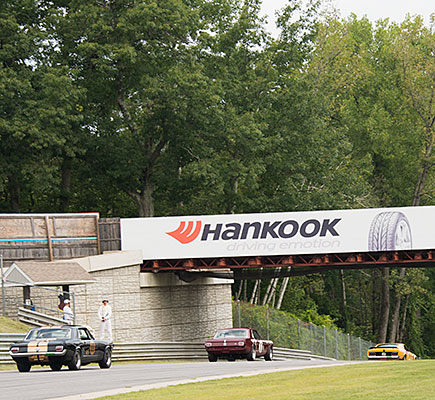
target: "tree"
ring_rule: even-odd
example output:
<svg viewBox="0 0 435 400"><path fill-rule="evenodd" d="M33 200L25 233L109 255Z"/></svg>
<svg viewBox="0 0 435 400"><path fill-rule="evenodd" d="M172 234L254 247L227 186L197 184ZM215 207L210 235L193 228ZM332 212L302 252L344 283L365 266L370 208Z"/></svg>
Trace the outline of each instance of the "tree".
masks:
<svg viewBox="0 0 435 400"><path fill-rule="evenodd" d="M78 1L68 3L65 17L59 26L59 36L63 53L68 59L69 65L79 70L81 83L87 89L88 97L88 110L92 117L88 123L88 133L94 144L93 152L97 168L105 173L119 190L123 191L136 202L139 216L154 216L155 173L160 159L175 141L179 145L200 131L201 114L197 106L206 102L207 82L198 63L195 42L199 29L204 27L201 18L202 2L174 0L156 2L116 0L103 3L96 1Z"/></svg>
<svg viewBox="0 0 435 400"><path fill-rule="evenodd" d="M259 0L222 2L227 8L225 13L215 15L209 33L204 33L199 37L200 57L216 101L209 111L202 106L202 113L206 112L207 118L203 132L185 147L189 156L180 161L179 166L178 187L183 197L173 206L175 213L230 213L246 211L252 193L258 189L258 176L262 173L264 153L270 153L272 149L265 136L263 114L268 105L268 93L272 83L271 71L263 48L267 40L259 16Z"/></svg>
<svg viewBox="0 0 435 400"><path fill-rule="evenodd" d="M435 33L424 26L422 18L408 19L395 29L396 34L392 54L398 60L400 75L400 81L406 100L414 114L416 119L415 129L420 137L421 147L419 154L419 160L418 175L412 200L412 206L419 206L425 193L431 196L433 179L430 175L434 162L434 157L432 152L435 129L435 61L434 57L435 51ZM397 290L391 329L390 339L395 340L399 330L399 312L401 304L402 293ZM400 275L402 281L405 276L405 268L401 268Z"/></svg>
<svg viewBox="0 0 435 400"><path fill-rule="evenodd" d="M431 193L431 183L433 179L430 175L434 112L432 100L434 91L433 42L433 32L423 26L421 18L409 19L400 25L379 21L375 27L366 19L357 20L355 16L346 21L341 21L332 15L319 30L318 44L312 66L316 74L317 86L322 93L329 93L331 117L337 126L342 128L353 145L352 159L357 160L365 157L373 166L365 170L371 172L370 179L373 189L372 204L382 206L420 205L423 198ZM384 269L381 288L382 292L381 322L378 328L378 339L383 342L387 336L387 329L390 324L390 339L397 336L399 329L399 317L401 294L398 286L394 303L390 301L389 271ZM398 274L405 278L405 269ZM394 308L390 314L390 303Z"/></svg>
<svg viewBox="0 0 435 400"><path fill-rule="evenodd" d="M72 126L78 124L81 117L77 109L79 94L66 70L55 63L52 58L53 50L50 22L54 12L49 3L28 1L5 2L0 13L0 94L2 101L0 108L1 154L0 171L3 182L1 186L10 205L3 204L2 208L16 212L36 210L49 206L59 210L55 197L51 195L53 187L57 185L59 168L58 157L59 152L68 152L72 155L71 142L66 139Z"/></svg>

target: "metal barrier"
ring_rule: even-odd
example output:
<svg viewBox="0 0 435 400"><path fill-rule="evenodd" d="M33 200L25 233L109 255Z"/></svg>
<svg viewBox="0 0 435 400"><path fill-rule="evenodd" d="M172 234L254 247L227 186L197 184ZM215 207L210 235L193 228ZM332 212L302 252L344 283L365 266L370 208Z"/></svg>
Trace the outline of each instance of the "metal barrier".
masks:
<svg viewBox="0 0 435 400"><path fill-rule="evenodd" d="M274 354L273 356L275 360L298 359L311 360L315 359L328 360L334 360L336 359L313 354L308 350L291 349L276 347L274 347Z"/></svg>
<svg viewBox="0 0 435 400"><path fill-rule="evenodd" d="M72 305L73 321L75 322L76 315L75 308L75 293L41 286L31 285L27 285L45 293L50 293L47 295L38 294L31 299L29 298L24 302L17 301L14 299L6 298L4 290L2 290L1 303L3 316L9 315L14 317L19 316L19 310L26 310L37 311L44 316L55 319L61 318L63 314L62 310L57 307L55 308L51 308L38 304L43 300L49 298L49 294L56 294L56 303L60 295L62 298L71 299ZM8 279L4 281L4 283L11 286L21 286L20 282ZM40 326L42 325L34 324L30 322L33 326Z"/></svg>
<svg viewBox="0 0 435 400"><path fill-rule="evenodd" d="M10 356L9 353L9 347L12 343L20 341L25 338L25 334L21 333L0 333L0 365L14 364L14 362Z"/></svg>
<svg viewBox="0 0 435 400"><path fill-rule="evenodd" d="M115 343L113 355L113 361L120 361L149 360L175 360L179 359L188 360L207 360L207 353L202 342L191 343L171 342L164 343L162 342L148 342L146 343ZM333 359L331 358L314 355L309 351L303 350L279 348L274 348L274 359L278 360L293 359L303 359L307 360L316 359Z"/></svg>
<svg viewBox="0 0 435 400"><path fill-rule="evenodd" d="M31 310L19 306L18 311L18 318L20 322L26 323L34 327L41 327L41 326L65 324L64 320L60 318L54 317Z"/></svg>
<svg viewBox="0 0 435 400"><path fill-rule="evenodd" d="M312 354L308 351L304 350L290 349L275 347L274 346L273 353L273 357L275 360L296 359L310 360L312 358Z"/></svg>
<svg viewBox="0 0 435 400"><path fill-rule="evenodd" d="M202 342L195 342L191 343L181 342L137 342L135 343L115 343L113 354L113 361L117 362L126 361L167 360L207 360L207 353ZM10 365L14 363L8 352L10 344L20 341L24 338L25 334L14 334L0 333L0 365ZM274 348L274 360L297 359L303 359L308 360L312 359L323 358L318 356L312 355L309 351L281 348Z"/></svg>
<svg viewBox="0 0 435 400"><path fill-rule="evenodd" d="M192 343L174 342L143 342L139 343L115 343L113 354L113 361L156 360L177 360L181 359L190 360L196 360L207 359L207 354L203 343L196 342Z"/></svg>

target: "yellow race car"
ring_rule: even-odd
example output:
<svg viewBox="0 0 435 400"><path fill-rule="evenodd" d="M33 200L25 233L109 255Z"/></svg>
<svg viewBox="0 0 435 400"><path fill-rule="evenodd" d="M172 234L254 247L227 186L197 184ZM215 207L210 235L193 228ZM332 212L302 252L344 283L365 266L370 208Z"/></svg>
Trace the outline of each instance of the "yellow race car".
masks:
<svg viewBox="0 0 435 400"><path fill-rule="evenodd" d="M406 348L406 346L402 343L380 343L375 346L368 349L367 354L368 360L414 360L418 357Z"/></svg>

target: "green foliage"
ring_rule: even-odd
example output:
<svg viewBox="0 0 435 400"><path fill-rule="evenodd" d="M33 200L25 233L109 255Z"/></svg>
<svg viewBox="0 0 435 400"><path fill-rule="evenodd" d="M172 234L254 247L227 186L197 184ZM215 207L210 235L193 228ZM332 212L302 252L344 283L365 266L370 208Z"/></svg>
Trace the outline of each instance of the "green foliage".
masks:
<svg viewBox="0 0 435 400"><path fill-rule="evenodd" d="M433 100L435 35L433 29L426 27L420 17L408 18L400 24L380 21L373 25L367 18L342 20L332 13L320 18L317 2L290 1L278 14L279 36L274 39L266 33L259 0L177 0L147 1L117 0L106 2L94 0L54 1L19 0L3 2L0 11L0 212L24 212L100 211L101 215L121 217L288 211L434 204L433 146L435 107ZM379 329L381 278L378 270L327 273L326 275L291 279L281 309L321 326L336 325L356 335L373 339ZM405 273L391 272L391 312L396 298L402 298L400 313L406 317L400 334L422 354L434 354L430 344L434 334L434 277L430 270Z"/></svg>
<svg viewBox="0 0 435 400"><path fill-rule="evenodd" d="M421 305L421 311L419 309L418 312L421 312L421 319L420 325L421 329L417 334L420 335L422 341L424 346L423 354L429 358L435 358L435 351L431 345L433 336L435 338L435 296L433 292L429 292L426 300L425 304Z"/></svg>
<svg viewBox="0 0 435 400"><path fill-rule="evenodd" d="M365 359L366 355L366 351L372 344L362 339L349 336L338 331L329 315L319 315L316 311L308 310L304 313L304 319L298 318L293 314L264 306L257 306L243 302L233 302L233 326L239 326L239 306L240 308L240 326L245 327L254 328L265 338L267 337L273 341L275 347L281 347L308 350L315 354L340 359Z"/></svg>
<svg viewBox="0 0 435 400"><path fill-rule="evenodd" d="M316 310L307 310L301 315L297 316L287 312L264 306L257 306L244 302L240 302L241 326L257 329L263 337L266 337L267 331L267 313L269 313L269 336L274 342L276 346L280 347L301 348L301 336L298 340L298 335L301 335L301 328L297 326L311 323L318 326L324 326L329 329L337 329L329 315L319 315ZM238 306L237 302L233 302L233 326L238 326Z"/></svg>

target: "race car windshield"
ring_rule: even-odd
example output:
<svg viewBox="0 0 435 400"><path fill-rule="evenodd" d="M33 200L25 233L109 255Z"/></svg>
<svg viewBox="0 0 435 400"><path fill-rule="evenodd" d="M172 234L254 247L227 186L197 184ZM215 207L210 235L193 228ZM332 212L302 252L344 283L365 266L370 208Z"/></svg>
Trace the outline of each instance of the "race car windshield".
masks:
<svg viewBox="0 0 435 400"><path fill-rule="evenodd" d="M238 330L222 330L217 332L214 338L217 339L227 338L231 337L242 338L248 338L248 331L246 330L240 329Z"/></svg>
<svg viewBox="0 0 435 400"><path fill-rule="evenodd" d="M42 328L42 329L33 330L29 332L30 333L26 336L26 340L45 339L71 339L71 329L64 329L60 328L56 329L46 329Z"/></svg>
<svg viewBox="0 0 435 400"><path fill-rule="evenodd" d="M394 345L380 345L375 347L380 348L390 348L397 349L398 346Z"/></svg>

